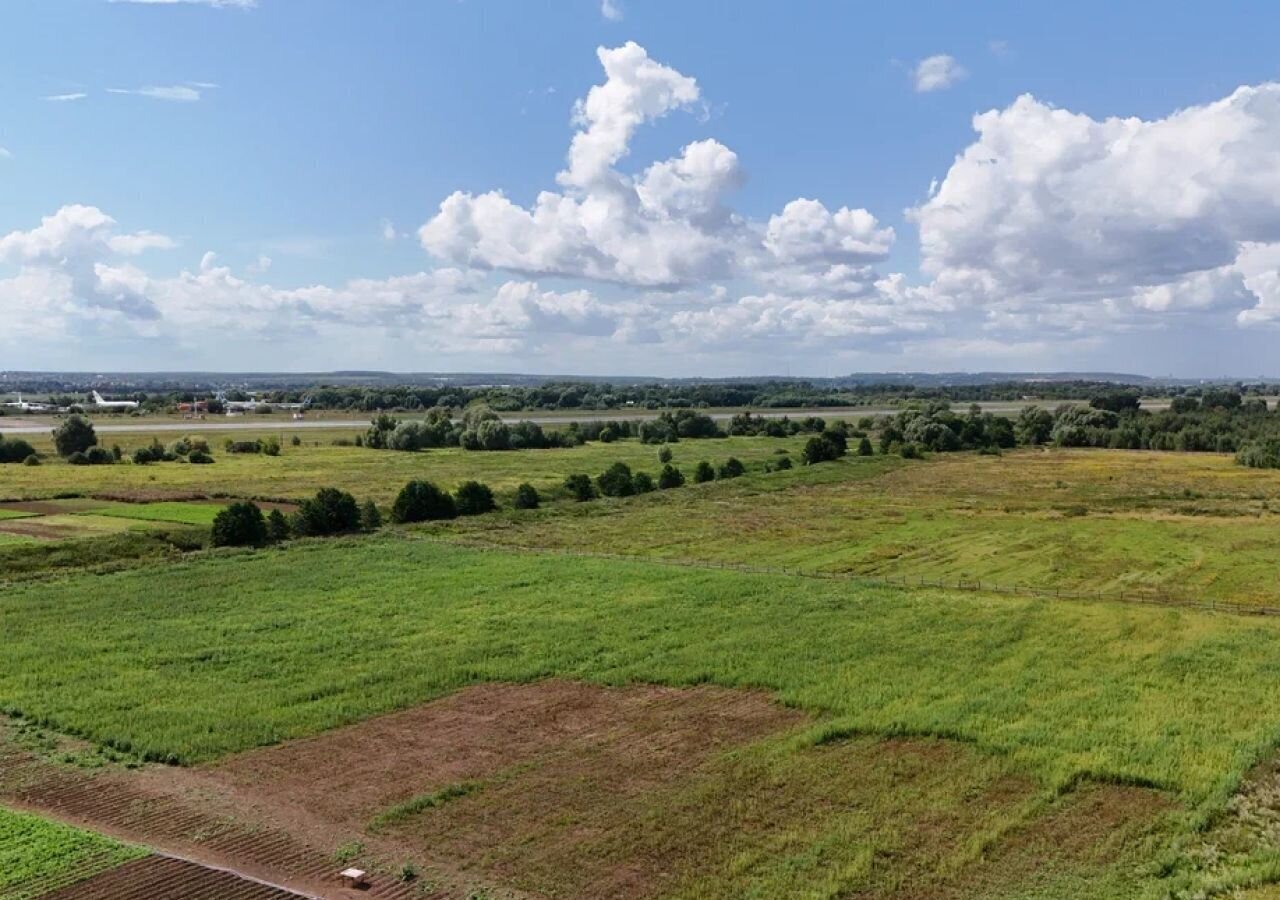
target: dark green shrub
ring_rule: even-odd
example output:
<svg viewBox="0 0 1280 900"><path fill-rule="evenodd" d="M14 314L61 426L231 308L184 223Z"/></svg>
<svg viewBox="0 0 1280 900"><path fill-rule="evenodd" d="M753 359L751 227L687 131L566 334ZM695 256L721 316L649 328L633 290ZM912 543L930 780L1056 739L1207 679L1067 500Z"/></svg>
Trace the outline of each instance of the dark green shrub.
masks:
<svg viewBox="0 0 1280 900"><path fill-rule="evenodd" d="M680 487L685 483L685 478L681 471L668 463L662 469L659 474L657 485L660 489L668 489Z"/></svg>
<svg viewBox="0 0 1280 900"><path fill-rule="evenodd" d="M187 458L189 463L196 464L213 464L214 458L206 451L197 449L190 452Z"/></svg>
<svg viewBox="0 0 1280 900"><path fill-rule="evenodd" d="M306 536L321 536L356 530L360 524L359 510L355 499L350 493L334 488L322 488L314 497L303 501L299 508L294 527L298 534Z"/></svg>
<svg viewBox="0 0 1280 900"><path fill-rule="evenodd" d="M382 516L376 504L371 500L367 500L361 505L360 512L360 524L363 529L367 531L374 531L381 527L382 523Z"/></svg>
<svg viewBox="0 0 1280 900"><path fill-rule="evenodd" d="M694 483L703 483L715 480L715 471L711 464L705 460L698 463L695 469L694 478Z"/></svg>
<svg viewBox="0 0 1280 900"><path fill-rule="evenodd" d="M583 502L594 500L597 496L596 489L589 476L582 474L574 474L567 477L564 483L564 488L576 501Z"/></svg>
<svg viewBox="0 0 1280 900"><path fill-rule="evenodd" d="M32 453L23 460L23 465L28 466L37 466L41 465L40 457L34 453Z"/></svg>
<svg viewBox="0 0 1280 900"><path fill-rule="evenodd" d="M656 486L653 479L649 474L643 472L639 472L634 474L632 481L632 489L634 494L641 494L651 492L655 490Z"/></svg>
<svg viewBox="0 0 1280 900"><path fill-rule="evenodd" d="M788 456L784 456L777 459L775 463L775 470L788 470L792 469L793 465L792 459Z"/></svg>
<svg viewBox="0 0 1280 900"><path fill-rule="evenodd" d="M22 439L13 438L7 439L0 434L0 464L9 463L19 463L34 455L35 451L30 443Z"/></svg>
<svg viewBox="0 0 1280 900"><path fill-rule="evenodd" d="M89 461L87 456L84 452L76 451L67 456L66 460L69 464L76 465L89 465Z"/></svg>
<svg viewBox="0 0 1280 900"><path fill-rule="evenodd" d="M477 481L472 480L462 483L455 492L455 503L458 515L464 516L485 514L498 508L493 493L489 487Z"/></svg>
<svg viewBox="0 0 1280 900"><path fill-rule="evenodd" d="M108 465L116 462L116 458L111 451L99 446L95 446L90 448L84 455L88 464L93 465Z"/></svg>
<svg viewBox="0 0 1280 900"><path fill-rule="evenodd" d="M289 539L291 532L288 521L280 509L272 509L266 517L266 530L267 540L272 543L276 543Z"/></svg>
<svg viewBox="0 0 1280 900"><path fill-rule="evenodd" d="M745 468L742 462L735 457L731 457L718 467L717 478L724 479L736 478L745 474Z"/></svg>
<svg viewBox="0 0 1280 900"><path fill-rule="evenodd" d="M857 455L864 457L874 455L874 450L869 438L864 436L860 440L857 451Z"/></svg>
<svg viewBox="0 0 1280 900"><path fill-rule="evenodd" d="M634 493L633 475L631 469L626 463L620 461L613 464L597 478L597 487L602 495L612 497L619 497L628 496Z"/></svg>
<svg viewBox="0 0 1280 900"><path fill-rule="evenodd" d="M261 546L266 543L268 535L266 522L258 505L248 501L238 501L220 511L215 518L212 527L211 540L212 546Z"/></svg>
<svg viewBox="0 0 1280 900"><path fill-rule="evenodd" d="M453 498L431 482L423 480L414 480L406 484L397 497L393 505L391 513L392 522L403 523L450 519L455 518L458 514Z"/></svg>
<svg viewBox="0 0 1280 900"><path fill-rule="evenodd" d="M541 499L539 493L533 486L527 483L522 483L517 487L513 503L513 506L518 509L537 509L540 505Z"/></svg>
<svg viewBox="0 0 1280 900"><path fill-rule="evenodd" d="M671 449L667 446L663 446L659 450L657 455L659 463L664 465L671 463L673 456Z"/></svg>

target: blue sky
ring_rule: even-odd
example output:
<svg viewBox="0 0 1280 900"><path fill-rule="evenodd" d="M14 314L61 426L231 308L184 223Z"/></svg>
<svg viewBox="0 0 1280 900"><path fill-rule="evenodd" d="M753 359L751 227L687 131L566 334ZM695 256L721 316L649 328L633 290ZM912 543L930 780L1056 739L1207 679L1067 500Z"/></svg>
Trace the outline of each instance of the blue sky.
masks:
<svg viewBox="0 0 1280 900"><path fill-rule="evenodd" d="M778 3L578 2L235 0L196 2L48 0L5 5L0 29L0 368L446 369L665 374L837 373L855 370L1102 369L1193 375L1272 373L1280 309L1280 102L1272 92L1278 13L1273 4ZM605 148L574 169L567 156L576 133ZM594 117L573 114L594 85L602 89Z"/></svg>

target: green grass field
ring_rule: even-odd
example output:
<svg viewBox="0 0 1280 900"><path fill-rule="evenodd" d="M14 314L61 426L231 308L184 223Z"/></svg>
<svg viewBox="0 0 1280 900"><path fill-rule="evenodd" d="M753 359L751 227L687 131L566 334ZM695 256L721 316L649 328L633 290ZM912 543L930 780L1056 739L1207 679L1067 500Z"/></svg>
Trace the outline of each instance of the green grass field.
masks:
<svg viewBox="0 0 1280 900"><path fill-rule="evenodd" d="M1011 453L1001 457L939 455L922 462L851 458L810 468L655 494L618 503L587 504L457 522L434 530L503 544L798 568L812 571L1080 591L1121 592L1280 606L1280 584L1273 575L1280 552L1280 473L1241 468L1226 455L1056 451Z"/></svg>
<svg viewBox="0 0 1280 900"><path fill-rule="evenodd" d="M354 721L477 682L561 676L609 684L645 682L767 688L783 701L820 715L809 744L858 735L931 735L960 740L1029 772L1050 793L1083 779L1155 786L1171 792L1200 819L1223 807L1242 775L1274 746L1280 723L1265 714L1279 669L1280 623L1166 609L866 588L801 579L453 548L411 537L383 536L213 557L167 567L11 589L0 607L0 705L50 727L149 757L194 763Z"/></svg>
<svg viewBox="0 0 1280 900"><path fill-rule="evenodd" d="M1227 456L1086 451L1016 452L998 458L958 454L911 462L878 456L763 474L762 462L803 441L747 438L674 444L677 465L737 455L756 467L748 477L619 500L573 503L253 552L220 551L179 558L175 547L133 528L184 522L193 533L213 519L216 505L71 500L59 518L86 520L109 533L61 548L6 548L5 566L38 574L86 564L125 570L6 585L0 611L0 710L129 754L191 765L401 709L476 683L565 678L606 685L645 683L759 688L814 717L813 725L718 761L695 785L636 805L627 842L662 858L694 831L731 854L681 873L673 896L841 896L890 891L914 873L930 886L921 896L1052 897L1206 897L1280 877L1280 841L1255 823L1271 816L1231 805L1234 792L1280 743L1280 717L1270 711L1280 667L1280 621L1164 607L871 586L857 582L691 567L681 562L727 562L814 572L978 580L1052 588L1147 591L1280 605L1273 564L1280 555L1280 473L1239 468ZM286 448L281 458L220 456L216 466L7 467L33 481L17 493L40 495L64 476L112 480L85 492L124 492L137 474L158 479L148 489L196 490L183 478L227 479L223 493L298 497L331 482L385 502L408 477L430 477L448 487L473 476L504 490L523 480L553 486L569 471L596 473L617 458L656 472L655 449L631 441L559 451L403 454L330 446ZM1112 826L1139 841L1111 860L1052 862L1065 837L1027 825L1029 815L1062 808L1064 834L1089 828L1088 792L1122 784L1169 800L1148 839L1137 824ZM882 756L883 739L950 747L936 770ZM912 834L955 817L954 846L915 858ZM502 801L492 786L429 810L439 828L473 804ZM555 856L529 862L531 883L573 863ZM699 815L709 804L734 811L721 836ZM1032 794L985 799L1006 778L1026 780ZM590 852L626 863L622 847L600 844ZM989 857L980 886L971 869Z"/></svg>
<svg viewBox="0 0 1280 900"><path fill-rule="evenodd" d="M0 900L28 900L81 880L133 858L145 855L141 851L91 833L0 807Z"/></svg>
<svg viewBox="0 0 1280 900"><path fill-rule="evenodd" d="M508 493L525 480L546 491L558 487L567 475L580 472L596 476L617 459L655 475L661 467L656 458L657 448L630 440L540 451L476 452L452 448L405 453L331 444L338 434L350 440L358 431L329 434L300 434L303 444L294 448L286 436L280 457L224 453L218 439L209 437L216 461L213 465L162 463L149 465L73 466L54 460L39 468L11 465L0 468L0 499L42 499L62 493L155 495L162 492L218 494L227 496L301 499L324 487L336 487L388 504L408 480L426 478L450 490L469 478L483 481L500 493ZM718 463L732 456L757 465L784 449L798 455L804 438L735 438L688 441L670 445L677 465L692 470L700 459ZM119 442L124 449L150 444L150 434L104 435L104 443ZM174 440L178 435L160 435L162 440Z"/></svg>

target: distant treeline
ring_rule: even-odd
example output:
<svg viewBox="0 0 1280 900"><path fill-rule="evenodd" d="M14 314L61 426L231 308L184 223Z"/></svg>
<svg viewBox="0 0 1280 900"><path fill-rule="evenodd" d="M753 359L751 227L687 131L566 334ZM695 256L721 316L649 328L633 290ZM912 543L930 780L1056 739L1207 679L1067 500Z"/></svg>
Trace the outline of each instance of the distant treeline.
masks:
<svg viewBox="0 0 1280 900"><path fill-rule="evenodd" d="M910 456L917 451L997 450L1017 446L1051 444L1064 447L1089 447L1137 450L1236 453L1239 463L1255 467L1280 468L1280 410L1269 410L1265 399L1229 389L1207 389L1194 396L1186 395L1173 398L1169 409L1156 412L1141 410L1137 392L1113 390L1093 396L1088 404L1061 405L1054 411L1031 405L1010 420L982 413L976 406L961 414L944 402L925 403L880 421L860 423L878 429L882 452L905 449Z"/></svg>
<svg viewBox="0 0 1280 900"><path fill-rule="evenodd" d="M306 404L313 409L367 413L416 413L438 408L464 409L480 405L497 412L651 410L727 408L777 409L782 408L884 407L931 401L956 403L1029 401L1051 404L1067 401L1088 401L1120 391L1150 396L1153 390L1164 396L1197 398L1206 393L1225 390L1246 398L1275 393L1274 384L1237 384L1226 386L1135 386L1088 380L1062 381L1015 381L957 385L861 384L798 380L725 381L721 382L617 383L586 381L556 381L530 385L457 386L453 385L391 385L383 387L332 385L259 391L231 390L222 393L228 401L258 400L260 411L269 412L271 404ZM142 412L165 412L198 400L208 404L208 413L218 415L225 409L210 390L114 390L104 386L98 388L111 399L137 400ZM84 403L85 393L70 393L61 381L54 390L52 385L5 385L13 390L36 391L56 406L71 407Z"/></svg>

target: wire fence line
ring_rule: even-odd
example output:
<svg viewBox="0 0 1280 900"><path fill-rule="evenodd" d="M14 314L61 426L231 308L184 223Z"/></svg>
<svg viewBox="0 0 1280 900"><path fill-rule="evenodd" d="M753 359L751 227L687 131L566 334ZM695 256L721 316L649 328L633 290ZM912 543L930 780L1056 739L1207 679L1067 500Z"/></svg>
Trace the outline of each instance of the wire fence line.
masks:
<svg viewBox="0 0 1280 900"><path fill-rule="evenodd" d="M1280 607L1208 598L1201 599L1145 590L1086 591L1002 583L984 579L932 579L921 576L897 575L871 575L783 566L771 566L723 561L577 550L572 548L504 543L471 539L455 539L420 534L422 539L435 543L483 551L506 551L625 562L670 565L703 570L724 570L748 574L788 576L882 587L913 589L926 588L1054 600L1103 601L1142 605L1184 608L1246 616L1280 616Z"/></svg>

